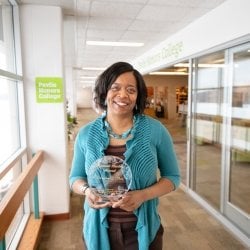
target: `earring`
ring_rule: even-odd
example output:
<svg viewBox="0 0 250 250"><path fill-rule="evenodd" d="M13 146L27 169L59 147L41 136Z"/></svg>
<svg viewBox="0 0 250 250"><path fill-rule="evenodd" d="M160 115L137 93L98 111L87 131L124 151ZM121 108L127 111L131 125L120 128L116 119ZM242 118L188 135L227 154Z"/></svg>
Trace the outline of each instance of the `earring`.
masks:
<svg viewBox="0 0 250 250"><path fill-rule="evenodd" d="M107 100L105 98L104 105L105 106L107 106Z"/></svg>

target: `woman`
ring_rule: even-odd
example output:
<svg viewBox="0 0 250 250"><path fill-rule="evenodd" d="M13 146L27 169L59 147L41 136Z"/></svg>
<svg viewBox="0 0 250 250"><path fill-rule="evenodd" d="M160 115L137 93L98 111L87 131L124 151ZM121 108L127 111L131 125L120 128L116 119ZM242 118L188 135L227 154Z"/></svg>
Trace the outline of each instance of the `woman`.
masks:
<svg viewBox="0 0 250 250"><path fill-rule="evenodd" d="M157 209L158 205L158 197L169 193L177 188L180 182L179 169L171 138L165 127L158 121L143 114L147 97L147 91L142 75L129 64L125 62L119 62L112 65L103 72L96 81L94 100L98 108L104 111L100 117L80 129L76 139L70 179L71 188L74 192L85 196L84 211L84 239L88 250L104 250L113 249L144 250L149 249L158 250L162 249L162 239L163 229ZM132 174L132 183L129 191L118 200L108 200L100 203L101 199L88 185L93 175L89 174L94 162L106 155L111 155L121 158L130 167ZM157 178L157 170L159 170L160 178Z"/></svg>

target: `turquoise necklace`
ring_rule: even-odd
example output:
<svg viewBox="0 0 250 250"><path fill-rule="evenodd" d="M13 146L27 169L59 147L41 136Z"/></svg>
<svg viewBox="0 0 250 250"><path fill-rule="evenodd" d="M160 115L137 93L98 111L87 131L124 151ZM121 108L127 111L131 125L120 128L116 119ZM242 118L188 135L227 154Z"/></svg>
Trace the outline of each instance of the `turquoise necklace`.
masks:
<svg viewBox="0 0 250 250"><path fill-rule="evenodd" d="M107 130L107 132L109 136L110 137L116 139L127 139L131 134L131 132L133 128L135 121L135 115L133 119L133 124L131 128L130 128L126 131L121 134L116 134L112 129L110 125L106 119L105 122L105 126Z"/></svg>

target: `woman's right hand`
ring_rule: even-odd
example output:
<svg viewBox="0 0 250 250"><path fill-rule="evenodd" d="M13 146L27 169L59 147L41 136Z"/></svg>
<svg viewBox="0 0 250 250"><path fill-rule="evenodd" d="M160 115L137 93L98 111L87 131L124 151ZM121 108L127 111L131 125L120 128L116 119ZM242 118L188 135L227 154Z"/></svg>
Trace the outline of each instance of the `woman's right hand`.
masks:
<svg viewBox="0 0 250 250"><path fill-rule="evenodd" d="M96 195L92 192L90 188L88 188L85 192L85 198L87 201L90 207L95 209L99 209L109 207L113 206L111 202L103 202L103 201L101 197Z"/></svg>

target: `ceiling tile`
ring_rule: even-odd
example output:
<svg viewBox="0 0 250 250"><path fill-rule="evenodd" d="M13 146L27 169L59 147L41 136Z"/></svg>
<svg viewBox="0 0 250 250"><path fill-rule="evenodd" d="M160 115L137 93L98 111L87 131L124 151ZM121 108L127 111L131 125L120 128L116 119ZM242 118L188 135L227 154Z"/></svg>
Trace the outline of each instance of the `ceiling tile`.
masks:
<svg viewBox="0 0 250 250"><path fill-rule="evenodd" d="M117 61L132 61L173 34L179 31L198 18L207 13L220 4L227 0L127 0L19 0L19 4L30 4L59 6L63 9L65 34L64 36L65 58L66 63L74 62L74 67L77 78L81 75L98 75L101 71L88 71L80 70L81 67L105 67ZM119 41L125 41L144 42L144 46L138 48L86 46L86 40Z"/></svg>
<svg viewBox="0 0 250 250"><path fill-rule="evenodd" d="M144 5L135 4L131 4L112 2L108 3L104 1L100 2L94 1L91 8L90 15L92 17L99 17L116 18L114 19L120 18L122 19L127 18L131 19L136 17L138 13Z"/></svg>

